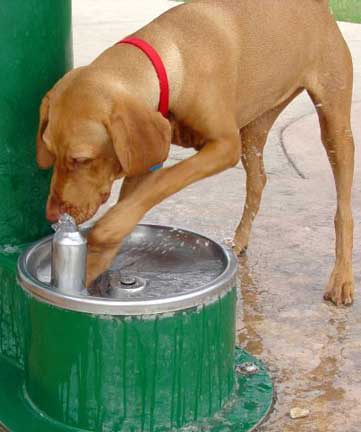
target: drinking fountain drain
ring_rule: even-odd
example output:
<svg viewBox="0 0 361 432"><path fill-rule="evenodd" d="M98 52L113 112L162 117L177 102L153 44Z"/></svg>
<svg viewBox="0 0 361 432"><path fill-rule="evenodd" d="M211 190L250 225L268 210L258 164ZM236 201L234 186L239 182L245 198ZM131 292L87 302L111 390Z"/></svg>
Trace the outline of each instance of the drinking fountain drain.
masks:
<svg viewBox="0 0 361 432"><path fill-rule="evenodd" d="M127 275L123 275L119 272L111 272L109 276L109 284L111 289L128 291L129 292L136 292L140 291L144 289L146 285L146 280L137 276Z"/></svg>

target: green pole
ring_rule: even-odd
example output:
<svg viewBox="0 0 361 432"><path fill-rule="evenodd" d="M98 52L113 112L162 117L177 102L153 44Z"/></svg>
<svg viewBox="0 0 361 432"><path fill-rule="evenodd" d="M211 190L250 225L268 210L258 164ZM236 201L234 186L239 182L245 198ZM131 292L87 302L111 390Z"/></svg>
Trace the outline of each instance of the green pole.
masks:
<svg viewBox="0 0 361 432"><path fill-rule="evenodd" d="M35 161L35 139L38 122L39 105L44 94L72 65L71 8L71 0L0 0L0 26L1 30L0 47L1 56L0 81L0 194L1 201L0 212L0 245L12 245L34 241L48 232L49 228L44 215L46 198L49 185L49 172L39 171Z"/></svg>
<svg viewBox="0 0 361 432"><path fill-rule="evenodd" d="M5 356L21 366L23 364L24 318L24 296L21 289L16 283L16 262L21 244L36 240L50 231L45 218L45 204L49 185L50 173L38 169L35 159L35 140L38 124L39 108L42 97L64 73L72 67L71 4L71 0L0 0L0 26L1 30L0 47L1 58L0 77L0 266L0 357Z"/></svg>

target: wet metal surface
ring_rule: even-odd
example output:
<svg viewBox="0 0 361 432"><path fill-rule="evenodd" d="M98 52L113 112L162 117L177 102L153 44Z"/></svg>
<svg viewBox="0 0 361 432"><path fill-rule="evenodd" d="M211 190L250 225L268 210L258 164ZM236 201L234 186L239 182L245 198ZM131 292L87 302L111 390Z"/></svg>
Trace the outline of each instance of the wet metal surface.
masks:
<svg viewBox="0 0 361 432"><path fill-rule="evenodd" d="M70 294L78 295L85 289L86 271L87 247L87 240L78 229L74 219L69 215L65 213L60 218L57 224L52 226L55 232L52 238L51 247L51 284L57 291ZM40 272L44 274L44 269Z"/></svg>
<svg viewBox="0 0 361 432"><path fill-rule="evenodd" d="M229 402L225 404L224 408L211 418L207 417L196 424L191 424L179 429L171 428L171 431L188 432L198 432L202 431L213 432L249 432L254 430L254 426L259 424L272 406L273 388L271 379L264 365L258 360L241 350L237 349L235 361L236 365L251 361L255 363L258 369L257 373L249 376L241 375L237 376L237 390ZM25 431L30 432L75 432L74 428L52 420L47 416L39 415L37 411L29 408L27 398L23 390L24 380L23 373L11 363L3 362L0 369L0 381L3 385L0 389L0 412L2 420L7 424L9 428L2 428L0 423L0 432L21 432ZM141 430L137 427L129 428L123 424L122 431L136 431ZM120 430L118 426L110 430L108 422L107 431ZM106 430L96 426L90 430ZM115 405L115 410L119 415L119 406ZM160 429L165 432L169 430L168 428ZM144 425L139 427L145 431Z"/></svg>
<svg viewBox="0 0 361 432"><path fill-rule="evenodd" d="M51 304L67 309L93 313L119 315L139 315L155 313L164 313L199 306L217 299L236 286L237 262L233 253L206 237L179 228L145 225L139 225L124 241L110 269L96 280L91 289L78 292L70 291L64 285L61 290L50 282L51 264L51 237L42 240L29 248L20 258L18 268L19 280L24 289L36 297Z"/></svg>

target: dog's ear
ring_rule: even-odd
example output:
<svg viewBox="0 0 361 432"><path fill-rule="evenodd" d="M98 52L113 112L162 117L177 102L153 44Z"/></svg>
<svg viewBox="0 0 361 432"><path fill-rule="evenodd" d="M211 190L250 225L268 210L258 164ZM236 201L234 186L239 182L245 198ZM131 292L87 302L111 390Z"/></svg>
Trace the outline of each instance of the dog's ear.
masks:
<svg viewBox="0 0 361 432"><path fill-rule="evenodd" d="M49 117L49 111L50 91L44 97L41 104L40 109L40 117L38 130L36 140L36 158L38 166L43 169L46 169L53 165L54 159L53 155L49 152L44 141L43 136L48 125Z"/></svg>
<svg viewBox="0 0 361 432"><path fill-rule="evenodd" d="M136 101L130 100L124 100L116 106L110 120L110 133L114 149L123 171L125 175L129 177L141 175L147 173L150 168L163 162L167 159L169 151L171 139L171 130L170 123L160 113L152 111L148 108Z"/></svg>

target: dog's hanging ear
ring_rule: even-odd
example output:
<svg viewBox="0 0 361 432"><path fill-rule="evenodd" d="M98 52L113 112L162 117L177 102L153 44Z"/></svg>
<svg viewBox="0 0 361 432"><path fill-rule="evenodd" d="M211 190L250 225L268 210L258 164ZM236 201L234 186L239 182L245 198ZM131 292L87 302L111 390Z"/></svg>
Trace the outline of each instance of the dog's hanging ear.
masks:
<svg viewBox="0 0 361 432"><path fill-rule="evenodd" d="M127 99L117 104L110 120L110 133L114 149L124 173L129 177L141 175L149 172L150 168L163 162L167 159L169 151L171 139L171 130L170 123L160 113L152 111L136 101Z"/></svg>
<svg viewBox="0 0 361 432"><path fill-rule="evenodd" d="M44 97L41 104L40 109L40 119L39 124L36 141L36 158L38 166L43 169L46 169L53 165L54 159L53 155L49 152L44 141L43 136L48 125L49 115L49 104L50 96L49 91Z"/></svg>

